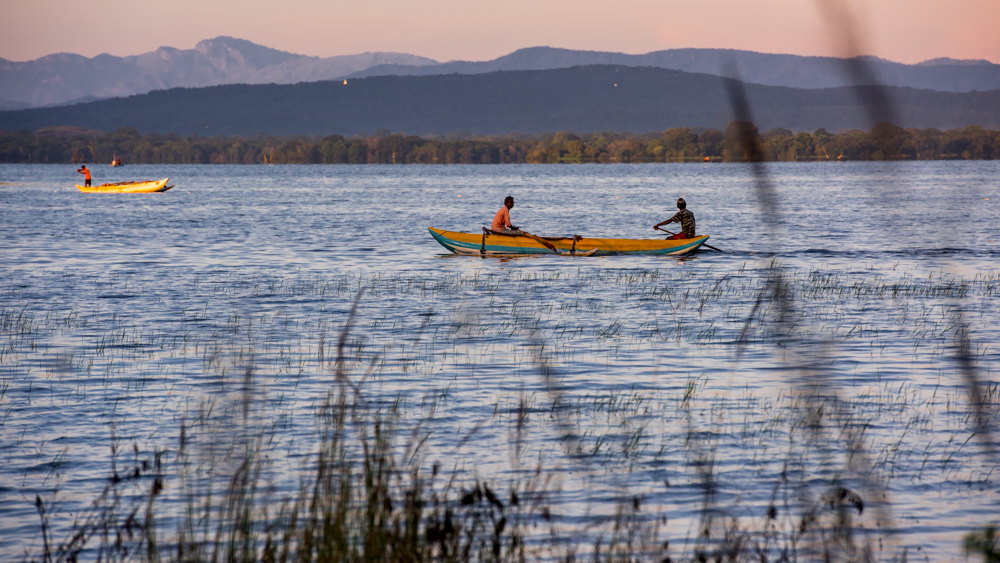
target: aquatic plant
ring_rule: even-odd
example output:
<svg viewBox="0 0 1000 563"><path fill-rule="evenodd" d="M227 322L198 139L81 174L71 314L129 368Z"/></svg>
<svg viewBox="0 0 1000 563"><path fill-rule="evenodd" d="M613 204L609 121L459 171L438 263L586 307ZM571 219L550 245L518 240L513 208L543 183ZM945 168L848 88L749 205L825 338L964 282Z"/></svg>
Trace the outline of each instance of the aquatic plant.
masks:
<svg viewBox="0 0 1000 563"><path fill-rule="evenodd" d="M908 550L881 531L893 527L892 504L877 493L901 481L962 484L954 495L989 486L996 462L974 453L976 411L996 425L997 385L985 386L974 409L961 386L902 380L893 365L901 355L919 364L947 357L952 329L946 300L956 291L983 319L969 328L991 341L997 274L921 276L906 271L787 273L784 280L811 321L798 327L800 337L863 351L872 360L853 369L867 383L838 385L837 395L821 397L806 384L787 385L788 371L778 371L771 380L729 389L726 379L755 368L743 361L712 377L662 366L654 374L631 367L662 344L730 357L739 341L745 358L769 363L785 337L772 325L780 312L759 298L770 267L748 264L704 284L691 272L668 269L523 270L500 275L481 271L435 277L379 274L300 278L271 272L195 279L190 283L210 289L200 307L183 309L174 322L147 329L128 298L94 307L4 308L4 434L16 435L25 424L12 408L26 398L58 405L99 404L117 429L107 437L109 477L89 505L63 499L59 487L34 487L42 534L28 559L153 558L167 560L333 558L568 559L577 557L766 560L828 556L860 559L900 556ZM465 296L456 309L400 319L374 303L409 296L419 303L436 295ZM159 420L152 436L137 435L136 413ZM93 290L102 296L128 278L113 273ZM54 479L80 462L66 456L52 462ZM581 364L611 383L581 385ZM126 284L137 293L153 281L134 276ZM988 347L973 348L982 362L994 356ZM280 294L284 307L266 305ZM491 391L473 400L485 382Z"/></svg>

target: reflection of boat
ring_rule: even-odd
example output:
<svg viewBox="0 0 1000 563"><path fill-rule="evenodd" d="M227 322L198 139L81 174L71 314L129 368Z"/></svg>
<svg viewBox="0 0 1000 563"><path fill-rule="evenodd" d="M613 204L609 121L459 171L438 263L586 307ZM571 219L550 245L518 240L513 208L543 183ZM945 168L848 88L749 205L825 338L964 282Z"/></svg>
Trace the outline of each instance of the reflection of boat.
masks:
<svg viewBox="0 0 1000 563"><path fill-rule="evenodd" d="M168 177L161 180L151 181L132 181L113 183L108 183L97 186L88 187L79 185L75 185L80 191L90 193L138 193L161 192L171 189L173 186L166 186Z"/></svg>
<svg viewBox="0 0 1000 563"><path fill-rule="evenodd" d="M565 237L538 237L528 234L502 234L484 229L483 234L452 232L429 227L432 236L443 246L456 254L489 256L498 255L541 254L582 255L632 254L681 255L694 251L706 242L710 236L704 235L691 239L632 239ZM546 245L554 247L554 251Z"/></svg>

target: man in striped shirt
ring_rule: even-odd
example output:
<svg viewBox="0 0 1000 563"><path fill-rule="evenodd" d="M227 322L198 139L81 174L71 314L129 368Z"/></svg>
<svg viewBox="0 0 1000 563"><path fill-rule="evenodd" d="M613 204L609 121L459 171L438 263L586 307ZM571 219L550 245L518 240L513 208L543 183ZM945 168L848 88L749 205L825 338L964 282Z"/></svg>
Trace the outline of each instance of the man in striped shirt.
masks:
<svg viewBox="0 0 1000 563"><path fill-rule="evenodd" d="M679 222L682 228L682 232L668 238L671 239L686 239L695 238L696 234L695 227L695 219L694 215L690 210L686 209L686 203L683 198L679 198L677 202L677 206L679 210L676 214L669 219L653 226L654 230L658 229L660 226L675 222Z"/></svg>

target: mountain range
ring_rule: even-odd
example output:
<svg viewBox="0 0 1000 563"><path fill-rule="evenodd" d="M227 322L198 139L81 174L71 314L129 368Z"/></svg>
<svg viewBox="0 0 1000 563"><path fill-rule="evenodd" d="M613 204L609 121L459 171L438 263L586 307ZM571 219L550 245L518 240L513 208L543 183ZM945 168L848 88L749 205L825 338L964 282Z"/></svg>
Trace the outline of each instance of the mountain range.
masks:
<svg viewBox="0 0 1000 563"><path fill-rule="evenodd" d="M653 67L723 76L737 73L744 82L798 88L829 88L854 84L844 72L844 59L763 53L717 49L673 49L638 55L538 47L522 49L488 62L454 61L442 63L428 58L399 53L379 52L321 58L284 52L247 41L224 36L199 42L193 49L183 50L167 47L136 56L118 57L105 54L90 58L72 54L55 54L22 63L0 59L0 108L9 110L78 103L181 87L199 87L229 84L286 84L390 75L480 74L501 71L556 69L590 65ZM942 58L909 65L866 56L874 78L882 84L952 92L967 92L1000 89L1000 65L985 61L964 61Z"/></svg>
<svg viewBox="0 0 1000 563"><path fill-rule="evenodd" d="M734 117L727 91L736 81L718 76L650 67L592 65L558 69L419 76L385 76L283 85L228 85L200 88L176 88L76 105L0 112L0 129L11 131L65 125L107 131L130 125L141 132L174 133L185 135L351 135L385 130L422 135L445 134L461 131L480 134L623 131L643 133L678 127L725 127ZM958 93L899 87L877 87L807 89L743 84L753 119L762 132L777 126L795 131L870 129L866 104L880 103L886 96L894 108L897 126L948 129L972 125L1000 128L1000 91Z"/></svg>
<svg viewBox="0 0 1000 563"><path fill-rule="evenodd" d="M438 64L412 65L385 63L352 73L347 78L386 75L474 74L504 70L540 70L599 64L654 67L737 78L745 82L767 85L810 89L852 86L856 83L845 71L845 58L762 53L728 49L672 49L637 55L609 52L571 50L546 47L524 48L491 61L478 62L456 61ZM872 84L917 88L951 92L964 92L1000 89L1000 66L984 60L961 60L940 58L909 65L872 57L861 57L872 74Z"/></svg>
<svg viewBox="0 0 1000 563"><path fill-rule="evenodd" d="M119 97L178 87L196 87L226 84L289 84L341 78L361 70L385 64L399 64L415 69L424 64L438 64L432 59L399 53L375 52L322 58L288 53L230 37L219 37L200 42L190 51L161 46L156 51L134 56L118 57L104 54L91 58L65 53L51 55L27 62L16 62L0 59L0 109L16 109L83 102L104 98Z"/></svg>

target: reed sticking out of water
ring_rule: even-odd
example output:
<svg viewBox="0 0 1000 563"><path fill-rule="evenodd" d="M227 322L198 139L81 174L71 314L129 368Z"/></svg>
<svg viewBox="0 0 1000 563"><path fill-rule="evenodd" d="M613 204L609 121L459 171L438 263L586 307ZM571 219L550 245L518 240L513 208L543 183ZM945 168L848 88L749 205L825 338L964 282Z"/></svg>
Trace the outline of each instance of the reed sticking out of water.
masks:
<svg viewBox="0 0 1000 563"><path fill-rule="evenodd" d="M177 446L145 457L137 451L126 464L113 435L112 468L103 489L64 540L52 542L45 502L37 499L43 539L41 561L109 560L186 561L480 561L574 560L580 556L599 561L654 560L732 561L878 560L880 535L865 528L860 519L884 501L859 482L837 472L817 492L809 466L845 442L859 456L866 446L865 427L852 418L857 412L840 397L798 397L790 409L765 403L757 408L773 413L773 425L735 427L725 419L705 427L696 411L705 380L690 379L673 400L688 429L684 447L702 493L699 519L687 542L675 540L683 535L645 495L622 492L612 513L580 528L572 524L575 514L560 513L552 478L554 462L540 456L534 469L526 469L521 457L526 440L543 438L562 448L564 461L585 482L595 480L604 463L627 468L642 449L655 445L641 423L649 416L648 395L625 388L592 398L588 410L622 422L621 436L593 439L580 417L581 403L565 393L554 351L537 339L532 360L544 395L519 394L512 408L495 410L493 425L508 421L516 477L505 484L457 466L448 470L435 463L421 422L414 423L398 400L384 397L368 387L380 362L374 356L365 362L351 361L353 331L361 296L359 291L338 338L333 363L320 345L320 364L329 366L329 390L315 402L316 437L314 450L291 471L275 465L272 444L283 437L266 407L269 402L254 353L244 350L227 355L215 350L207 363L221 372L212 387L217 392L181 420ZM738 514L719 498L721 437L739 435L750 443L771 432L788 433L783 469L775 480L762 477L760 486L772 491L765 514ZM905 389L885 389L859 401L897 408L892 401L907 402ZM994 409L998 399L995 388L981 397L981 409ZM455 438L460 448L478 429L478 425ZM989 535L967 544L983 554ZM224 370L225 356L242 362ZM433 399L427 407L431 419L438 406ZM809 499L802 511L794 498ZM233 321L232 331L246 325ZM838 427L847 434L830 435Z"/></svg>
<svg viewBox="0 0 1000 563"><path fill-rule="evenodd" d="M266 319L241 313L224 316L210 337L178 340L171 346L198 348L213 375L201 381L213 394L183 419L176 448L126 462L113 435L112 473L97 499L62 540L57 502L38 500L43 560L104 559L235 560L314 558L404 558L565 559L585 552L597 558L669 556L676 559L728 557L774 560L785 554L846 554L858 560L871 552L870 516L878 513L881 499L849 465L820 476L811 466L840 464L829 452L847 451L849 464L868 456L873 483L887 483L892 467L910 454L922 457L920 473L939 463L948 481L973 481L952 459L974 435L953 434L945 446L929 443L922 453L901 447L906 432L930 428L935 422L909 385L881 385L852 400L833 394L792 395L785 400L747 396L739 417L756 410L758 419L734 424L716 401L704 397L706 376L693 377L674 393L626 386L582 398L568 391L559 363L573 337L560 341L560 325L538 328L539 317L561 308L546 302L497 302L497 310L518 320L502 329L531 335L533 353L518 361L523 371L538 375L537 393L523 390L506 405L491 405L493 419L456 433L459 448L484 426L508 424L516 479L509 480L456 466L442 471L426 429L400 397L383 397L372 384L395 349L402 374L438 372L434 347L490 329L459 312L457 318L424 316L417 337L396 348L367 345L355 317L362 303L355 298L332 355L325 350L324 322L295 332L299 319ZM569 470L591 484L613 472L631 476L635 465L649 467L663 462L654 452L657 428L651 421L678 413L688 426L686 440L678 444L701 492L699 524L682 544L676 522L662 522L655 492L637 493L621 486L614 513L581 525L564 512L551 476ZM945 341L947 309L938 318L910 302L969 295L983 299L983 312L997 294L997 275L980 275L973 279L882 280L877 272L860 277L814 272L804 275L784 274L786 293L817 319L843 320L845 303L891 303L905 319L897 328L920 343ZM789 330L773 326L783 317L765 283L750 283L743 268L719 277L717 283L679 292L664 292L678 280L659 270L609 270L559 276L621 292L608 299L616 303L651 302L689 323L742 303L740 311L753 310L752 342L787 342ZM166 347L163 335L145 333L127 315L31 314L21 307L0 313L11 358L46 345L41 335L62 326L86 326L94 346L52 364L54 377L73 381L88 353L114 361ZM293 356L286 341L316 341L315 360L299 371L325 365L333 392L316 400L317 439L307 461L289 471L276 457L273 442L286 439L268 406L266 377L288 377L294 372L269 358ZM786 466L777 479L766 473L748 487L773 492L765 515L757 506L729 506L717 493L726 488L721 470L731 438L745 446L738 455L782 458ZM561 302L601 322L587 336L611 344L650 341L645 329L602 304L574 297ZM421 279L384 275L364 279L365 291L383 296L406 291L448 293L466 285L487 293L499 283L493 276L444 277L430 290ZM873 441L868 424L872 411L911 412L890 444ZM994 427L998 397L996 384L985 387L966 416L974 432L982 412ZM548 280L530 272L511 275L505 289L513 296L529 295ZM280 280L254 281L275 289L295 285L295 293L320 293L363 284L336 279L306 288ZM863 338L879 341L878 328L861 323L833 328L847 342ZM702 341L690 330L685 338L712 346L734 341L740 327ZM385 316L370 322L371 331L403 335ZM144 377L119 368L123 389L142 387ZM788 451L777 455L766 436L788 435ZM427 401L428 421L448 394L447 388ZM596 417L606 417L610 431L586 427ZM289 331L280 341L259 337L271 330ZM823 332L797 325L798 339ZM425 350L417 346L425 332L432 335ZM107 374L94 380L102 387L115 379ZM539 452L536 466L523 456ZM947 410L965 398L953 396ZM238 291L219 283L219 292ZM788 498L808 499L799 506Z"/></svg>
<svg viewBox="0 0 1000 563"><path fill-rule="evenodd" d="M410 561L525 560L532 547L525 543L524 530L537 511L548 515L543 494L536 494L529 483L500 497L486 481L474 480L458 487L455 475L443 480L437 465L426 478L418 462L422 454L419 442L397 449L397 409L369 411L362 378L353 382L344 367L350 326L357 306L357 300L338 341L334 386L316 414L321 423L317 452L302 467L297 495L278 500L269 498L267 480L281 477L269 473L264 444L275 437L255 422L256 394L252 362L245 367L243 391L232 405L220 405L227 414L242 413L238 425L230 425L228 416L215 418L216 429L202 423L199 433L217 436L232 431L232 444L200 444L207 459L198 459L189 426L182 424L174 468L177 474L167 478L157 454L151 476L147 462L139 461L124 476L114 467L102 493L66 541L50 547L42 498L37 499L45 539L42 561L76 561L85 549L96 550L98 560L255 561ZM158 502L165 486L178 490L184 507L183 514L159 518ZM130 509L121 505L123 487L141 484L149 489ZM158 527L171 520L178 526L171 535ZM213 420L205 406L195 417L204 421ZM620 539L615 535L605 549L616 549ZM221 490L214 489L218 477L226 478ZM228 449L220 460L215 447Z"/></svg>

